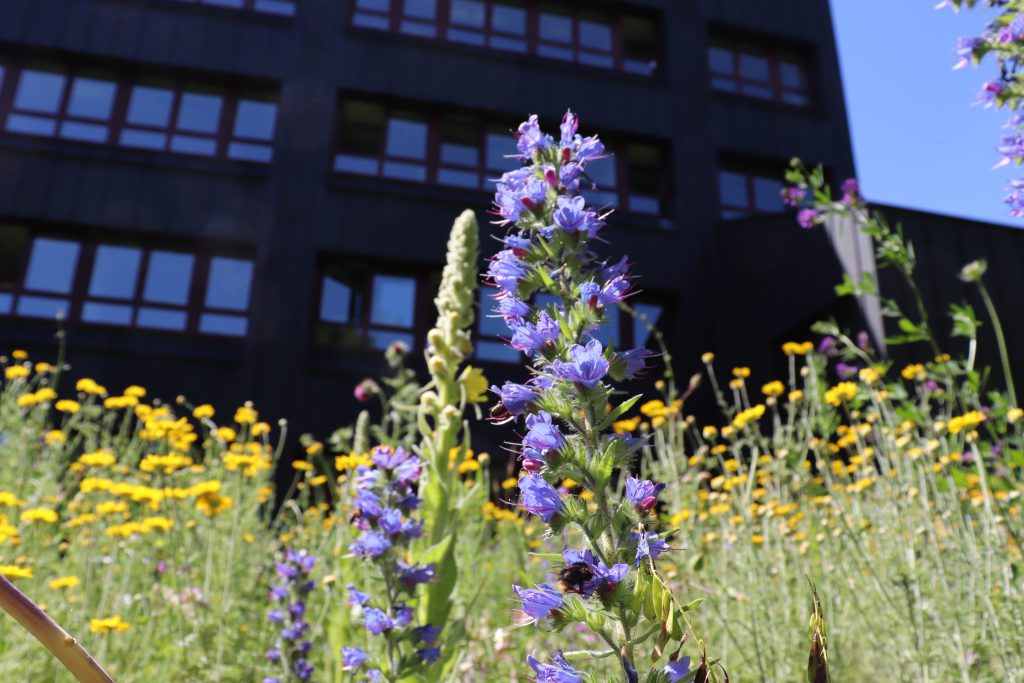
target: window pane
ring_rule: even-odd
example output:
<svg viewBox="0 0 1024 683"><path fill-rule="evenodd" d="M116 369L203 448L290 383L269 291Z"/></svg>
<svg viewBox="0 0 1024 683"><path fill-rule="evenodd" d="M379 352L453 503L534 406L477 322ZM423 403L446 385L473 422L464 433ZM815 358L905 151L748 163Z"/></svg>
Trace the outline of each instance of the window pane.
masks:
<svg viewBox="0 0 1024 683"><path fill-rule="evenodd" d="M248 100L239 100L237 108L234 130L235 136L269 141L273 139L277 108L276 103Z"/></svg>
<svg viewBox="0 0 1024 683"><path fill-rule="evenodd" d="M164 330L181 331L185 330L187 322L187 314L183 311L177 311L157 308L141 307L138 312L136 323L137 327L141 327Z"/></svg>
<svg viewBox="0 0 1024 683"><path fill-rule="evenodd" d="M170 151L189 154L195 154L207 156L212 156L216 154L216 140L209 138L177 134L171 137Z"/></svg>
<svg viewBox="0 0 1024 683"><path fill-rule="evenodd" d="M47 117L30 116L11 113L8 117L6 125L7 130L12 132L35 135L43 135L50 136L54 135L56 127L55 120Z"/></svg>
<svg viewBox="0 0 1024 683"><path fill-rule="evenodd" d="M247 329L247 318L242 316L205 313L200 316L199 331L202 333L241 337L246 335Z"/></svg>
<svg viewBox="0 0 1024 683"><path fill-rule="evenodd" d="M737 81L724 78L712 78L712 87L716 90L728 92L738 92L738 86Z"/></svg>
<svg viewBox="0 0 1024 683"><path fill-rule="evenodd" d="M609 52L612 50L612 34L611 27L606 24L591 21L581 20L578 25L579 37L579 42L581 46L600 51Z"/></svg>
<svg viewBox="0 0 1024 683"><path fill-rule="evenodd" d="M441 167L438 171L437 176L437 183L452 186L476 189L480 186L480 175L474 172L464 170L445 168Z"/></svg>
<svg viewBox="0 0 1024 683"><path fill-rule="evenodd" d="M190 254L162 251L152 251L149 256L146 278L143 291L143 299L148 302L185 305L188 300L195 258Z"/></svg>
<svg viewBox="0 0 1024 683"><path fill-rule="evenodd" d="M373 103L351 100L344 102L340 134L339 146L342 151L358 155L375 157L379 155L385 135L385 110L383 106Z"/></svg>
<svg viewBox="0 0 1024 683"><path fill-rule="evenodd" d="M426 155L427 126L425 122L416 121L399 118L393 118L388 121L386 151L389 156L397 156L418 159L424 159Z"/></svg>
<svg viewBox="0 0 1024 683"><path fill-rule="evenodd" d="M404 7L405 16L414 18L432 20L436 18L436 0L405 0Z"/></svg>
<svg viewBox="0 0 1024 683"><path fill-rule="evenodd" d="M163 128L168 126L174 97L174 93L167 89L142 86L134 86L129 103L127 118L127 122L142 125L146 125Z"/></svg>
<svg viewBox="0 0 1024 683"><path fill-rule="evenodd" d="M599 190L610 190L616 188L616 176L615 157L608 157L594 161L587 165L586 172L592 181L597 184Z"/></svg>
<svg viewBox="0 0 1024 683"><path fill-rule="evenodd" d="M757 55L742 53L739 60L739 65L740 73L743 78L760 81L769 81L769 63L767 58Z"/></svg>
<svg viewBox="0 0 1024 683"><path fill-rule="evenodd" d="M524 9L504 4L496 4L491 8L492 16L491 23L492 29L504 33L520 36L526 35L526 13Z"/></svg>
<svg viewBox="0 0 1024 683"><path fill-rule="evenodd" d="M506 158L506 155L513 155L517 153L514 139L510 135L503 133L488 133L486 137L486 166L488 170L504 172L514 167L516 163L514 159Z"/></svg>
<svg viewBox="0 0 1024 683"><path fill-rule="evenodd" d="M573 61L573 52L571 48L548 45L541 43L537 49L537 54L545 57L567 61Z"/></svg>
<svg viewBox="0 0 1024 683"><path fill-rule="evenodd" d="M782 100L788 104L805 105L809 103L809 100L807 96L801 93L788 92L787 91L782 93Z"/></svg>
<svg viewBox="0 0 1024 683"><path fill-rule="evenodd" d="M764 99L771 99L773 95L771 88L765 85L754 85L744 82L741 85L741 90L743 94Z"/></svg>
<svg viewBox="0 0 1024 683"><path fill-rule="evenodd" d="M608 306L604 312L606 320L600 327L590 333L592 337L597 339L606 347L614 344L615 347L621 347L620 318L620 309L616 306Z"/></svg>
<svg viewBox="0 0 1024 683"><path fill-rule="evenodd" d="M273 148L267 144L233 142L228 145L228 158L246 161L263 162L268 162L272 159L273 153Z"/></svg>
<svg viewBox="0 0 1024 683"><path fill-rule="evenodd" d="M24 70L21 75L14 101L14 107L21 110L55 114L59 108L65 77L61 74L29 70Z"/></svg>
<svg viewBox="0 0 1024 683"><path fill-rule="evenodd" d="M290 0L256 0L253 7L258 11L286 16L293 16L295 13L295 4Z"/></svg>
<svg viewBox="0 0 1024 683"><path fill-rule="evenodd" d="M638 213L652 214L656 215L661 213L660 200L656 197L648 196L644 195L630 194L628 200L628 206L629 210Z"/></svg>
<svg viewBox="0 0 1024 683"><path fill-rule="evenodd" d="M385 350L393 343L397 341L403 342L410 348L415 348L415 337L410 333L403 333L395 331L385 330L368 330L367 335L372 347L381 351Z"/></svg>
<svg viewBox="0 0 1024 683"><path fill-rule="evenodd" d="M648 324L657 326L662 313L662 307L658 305L639 303L634 305L634 310L647 317L646 323L638 318L633 318L633 340L634 346L641 347L646 345L651 335Z"/></svg>
<svg viewBox="0 0 1024 683"><path fill-rule="evenodd" d="M715 47L709 48L709 59L711 71L715 73L728 74L734 74L735 70L734 54L731 50Z"/></svg>
<svg viewBox="0 0 1024 683"><path fill-rule="evenodd" d="M125 305L112 304L97 302L86 302L83 307L82 312L82 320L87 322L122 325L130 325L132 319L133 307Z"/></svg>
<svg viewBox="0 0 1024 683"><path fill-rule="evenodd" d="M771 178L759 177L755 177L753 181L755 204L755 208L760 211L770 212L781 211L783 207L781 197L782 181Z"/></svg>
<svg viewBox="0 0 1024 683"><path fill-rule="evenodd" d="M141 257L141 250L136 248L106 245L101 245L97 247L89 288L89 295L121 299L130 299L134 298Z"/></svg>
<svg viewBox="0 0 1024 683"><path fill-rule="evenodd" d="M68 302L63 299L23 295L18 299L17 314L22 316L51 319L55 319L58 315L66 319L68 312Z"/></svg>
<svg viewBox="0 0 1024 683"><path fill-rule="evenodd" d="M59 135L65 139L92 142L104 142L108 139L109 129L107 125L84 123L69 120L65 120L61 123Z"/></svg>
<svg viewBox="0 0 1024 683"><path fill-rule="evenodd" d="M412 328L414 323L414 308L416 288L415 282L412 278L387 275L374 275L370 319L370 324L387 325L397 327Z"/></svg>
<svg viewBox="0 0 1024 683"><path fill-rule="evenodd" d="M0 314L10 314L12 310L14 298L12 294L0 292Z"/></svg>
<svg viewBox="0 0 1024 683"><path fill-rule="evenodd" d="M80 246L77 242L40 238L35 238L24 283L24 289L44 292L61 293L69 293L71 289Z"/></svg>
<svg viewBox="0 0 1024 683"><path fill-rule="evenodd" d="M182 94L177 117L177 129L187 131L209 133L216 133L218 129L222 104L222 97L215 95L209 95L187 92Z"/></svg>
<svg viewBox="0 0 1024 683"><path fill-rule="evenodd" d="M384 12L388 11L390 8L390 0L356 0L356 7L363 9L376 10Z"/></svg>
<svg viewBox="0 0 1024 683"><path fill-rule="evenodd" d="M328 275L323 276L319 319L324 322L346 324L351 322L352 287Z"/></svg>
<svg viewBox="0 0 1024 683"><path fill-rule="evenodd" d="M479 46L484 46L486 41L485 36L481 33L475 31L450 28L447 33L448 40L455 42Z"/></svg>
<svg viewBox="0 0 1024 683"><path fill-rule="evenodd" d="M112 82L79 77L73 80L67 110L69 115L98 120L109 120L116 89L116 85Z"/></svg>
<svg viewBox="0 0 1024 683"><path fill-rule="evenodd" d="M567 16L545 12L540 12L539 33L541 39L548 41L568 44L572 42L572 20Z"/></svg>
<svg viewBox="0 0 1024 683"><path fill-rule="evenodd" d="M211 258L205 301L206 306L211 307L243 311L248 309L250 291L253 268L253 262L248 260L220 257Z"/></svg>
<svg viewBox="0 0 1024 683"><path fill-rule="evenodd" d="M804 89L806 85L806 81L804 69L800 65L789 62L781 62L779 65L781 81L783 86L799 90Z"/></svg>
<svg viewBox="0 0 1024 683"><path fill-rule="evenodd" d="M338 154L335 158L334 165L334 171L341 172L354 173L368 175L377 175L379 172L379 161L375 158L368 158L342 154Z"/></svg>
<svg viewBox="0 0 1024 683"><path fill-rule="evenodd" d="M440 157L441 163L448 163L458 165L476 167L479 160L479 149L475 146L452 143L441 143Z"/></svg>
<svg viewBox="0 0 1024 683"><path fill-rule="evenodd" d="M583 51L578 52L578 60L580 63L603 68L614 68L614 61L611 55Z"/></svg>
<svg viewBox="0 0 1024 683"><path fill-rule="evenodd" d="M488 361L511 363L518 363L521 357L521 353L500 342L485 340L478 340L476 347L476 355L478 359Z"/></svg>
<svg viewBox="0 0 1024 683"><path fill-rule="evenodd" d="M381 30L389 30L389 21L387 17L374 14L366 14L359 12L353 14L352 21L354 26Z"/></svg>
<svg viewBox="0 0 1024 683"><path fill-rule="evenodd" d="M486 8L484 4L481 0L451 0L450 19L451 23L466 27L483 28L485 24L486 14Z"/></svg>
<svg viewBox="0 0 1024 683"><path fill-rule="evenodd" d="M121 134L120 143L125 146L161 150L165 149L167 142L167 134L150 131L146 131L135 129L124 129Z"/></svg>
<svg viewBox="0 0 1024 683"><path fill-rule="evenodd" d="M519 39L504 38L499 36L492 36L488 42L491 48L521 53L526 53L526 41Z"/></svg>
<svg viewBox="0 0 1024 683"><path fill-rule="evenodd" d="M738 207L745 207L749 205L749 200L747 196L747 191L746 176L736 173L727 171L723 171L719 173L720 193L720 200L723 205Z"/></svg>
<svg viewBox="0 0 1024 683"><path fill-rule="evenodd" d="M383 164L383 175L390 178L422 182L426 182L426 169L423 165L406 163L388 161Z"/></svg>
<svg viewBox="0 0 1024 683"><path fill-rule="evenodd" d="M478 330L480 335L493 337L498 336L507 337L511 334L497 310L497 302L493 296L498 293L497 287L483 286L479 291L479 311Z"/></svg>
<svg viewBox="0 0 1024 683"><path fill-rule="evenodd" d="M407 20L403 20L400 25L399 30L403 33L416 36L432 38L436 37L436 26L432 23L426 23L419 21Z"/></svg>

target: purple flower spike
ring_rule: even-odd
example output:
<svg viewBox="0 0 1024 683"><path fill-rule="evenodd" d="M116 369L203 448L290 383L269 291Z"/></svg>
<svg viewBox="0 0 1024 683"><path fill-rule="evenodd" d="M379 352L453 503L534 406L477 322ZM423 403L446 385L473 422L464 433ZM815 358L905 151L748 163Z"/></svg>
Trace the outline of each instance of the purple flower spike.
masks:
<svg viewBox="0 0 1024 683"><path fill-rule="evenodd" d="M546 664L539 661L532 655L527 656L527 662L536 674L538 683L582 683L583 679L579 672L564 658L561 653L552 658L552 664Z"/></svg>
<svg viewBox="0 0 1024 683"><path fill-rule="evenodd" d="M529 386L507 382L500 389L496 386L491 386L491 391L499 396L499 400L508 412L514 416L518 416L527 410L531 404L539 398L537 394Z"/></svg>
<svg viewBox="0 0 1024 683"><path fill-rule="evenodd" d="M684 678L689 674L690 668L690 658L685 656L677 660L666 664L663 671L668 677L669 683L676 683Z"/></svg>
<svg viewBox="0 0 1024 683"><path fill-rule="evenodd" d="M385 613L379 609L374 607L370 607L366 609L364 617L364 625L369 632L374 635L378 635L395 627L391 618Z"/></svg>
<svg viewBox="0 0 1024 683"><path fill-rule="evenodd" d="M553 424L551 415L543 410L526 418L526 424L529 430L523 440L524 447L538 452L542 457L553 451L559 450L565 443L564 437L557 426Z"/></svg>
<svg viewBox="0 0 1024 683"><path fill-rule="evenodd" d="M609 362L603 355L603 348L599 340L591 340L586 346L574 345L568 350L572 362L565 362L557 360L552 364L552 369L557 376L591 389L605 376L609 368Z"/></svg>
<svg viewBox="0 0 1024 683"><path fill-rule="evenodd" d="M821 218L820 214L816 209L806 208L800 210L797 214L797 222L800 227L804 229L810 229L814 227L819 223Z"/></svg>
<svg viewBox="0 0 1024 683"><path fill-rule="evenodd" d="M382 554L391 547L391 542L380 533L373 531L367 531L362 534L349 546L349 550L356 555L367 557L376 557Z"/></svg>
<svg viewBox="0 0 1024 683"><path fill-rule="evenodd" d="M794 208L798 207L805 199L807 192L801 188L793 186L786 186L781 191L781 196L784 204L789 207Z"/></svg>
<svg viewBox="0 0 1024 683"><path fill-rule="evenodd" d="M525 589L513 584L513 589L522 602L521 611L528 618L528 622L537 622L549 616L560 608L563 600L563 594L548 584L543 583L534 589Z"/></svg>
<svg viewBox="0 0 1024 683"><path fill-rule="evenodd" d="M632 380L643 376L648 367L646 363L647 359L655 355L654 352L642 347L638 347L628 350L619 352L617 355L618 359L625 363L625 374L626 378Z"/></svg>
<svg viewBox="0 0 1024 683"><path fill-rule="evenodd" d="M543 149L546 144L545 137L539 125L537 115L532 115L518 127L517 138L517 148L520 154L524 157L531 157L534 151Z"/></svg>
<svg viewBox="0 0 1024 683"><path fill-rule="evenodd" d="M670 549L665 539L657 538L655 534L648 532L641 534L634 532L630 536L637 541L637 549L635 559L635 566L639 566L640 562L646 557L650 557L652 561L656 561L659 556Z"/></svg>
<svg viewBox="0 0 1024 683"><path fill-rule="evenodd" d="M656 484L649 480L640 480L633 477L629 477L626 482L626 493L628 501L635 507L646 512L653 508L657 501L656 496L665 488L665 484L661 483Z"/></svg>
<svg viewBox="0 0 1024 683"><path fill-rule="evenodd" d="M520 478L518 483L521 493L519 506L531 513L538 515L547 523L563 508L563 504L556 489L540 476L531 474Z"/></svg>
<svg viewBox="0 0 1024 683"><path fill-rule="evenodd" d="M351 671L357 669L367 661L368 657L367 653L360 648L351 646L346 646L341 649L342 659L342 671Z"/></svg>

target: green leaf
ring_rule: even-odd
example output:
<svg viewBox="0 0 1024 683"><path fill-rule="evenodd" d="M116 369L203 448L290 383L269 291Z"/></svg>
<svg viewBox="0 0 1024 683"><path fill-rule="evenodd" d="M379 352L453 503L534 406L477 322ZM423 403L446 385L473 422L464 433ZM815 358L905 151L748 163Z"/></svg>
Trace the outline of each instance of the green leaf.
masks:
<svg viewBox="0 0 1024 683"><path fill-rule="evenodd" d="M643 394L638 394L622 402L607 415L595 428L596 431L602 431L631 409L643 396Z"/></svg>
<svg viewBox="0 0 1024 683"><path fill-rule="evenodd" d="M422 564L435 564L435 580L427 584L423 604L420 609L424 623L437 624L445 624L451 607L451 598L458 576L458 569L455 557L455 540L458 532L453 531L440 542L427 549L417 560Z"/></svg>

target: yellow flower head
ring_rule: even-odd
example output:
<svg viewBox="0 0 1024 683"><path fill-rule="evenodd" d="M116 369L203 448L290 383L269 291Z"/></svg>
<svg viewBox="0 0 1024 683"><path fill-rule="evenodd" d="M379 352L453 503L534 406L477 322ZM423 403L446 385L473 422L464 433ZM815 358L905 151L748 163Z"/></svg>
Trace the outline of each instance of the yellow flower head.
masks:
<svg viewBox="0 0 1024 683"><path fill-rule="evenodd" d="M0 575L2 575L9 580L13 581L18 579L33 578L33 571L31 567L25 567L17 565L0 565Z"/></svg>
<svg viewBox="0 0 1024 683"><path fill-rule="evenodd" d="M514 477L510 477L501 482L501 487L503 490L507 490L515 488L518 484L518 480Z"/></svg>
<svg viewBox="0 0 1024 683"><path fill-rule="evenodd" d="M845 402L853 399L856 395L856 385L851 382L841 382L825 392L824 398L826 402L837 408Z"/></svg>
<svg viewBox="0 0 1024 683"><path fill-rule="evenodd" d="M79 457L78 462L87 467L100 467L113 465L116 461L116 458L110 450L104 449L99 450L83 454Z"/></svg>
<svg viewBox="0 0 1024 683"><path fill-rule="evenodd" d="M926 371L923 364L909 364L901 370L901 376L908 381L916 380L917 381L923 381L926 377Z"/></svg>
<svg viewBox="0 0 1024 683"><path fill-rule="evenodd" d="M193 411L193 416L197 419L212 418L215 413L213 406L209 404L203 404L196 407Z"/></svg>
<svg viewBox="0 0 1024 683"><path fill-rule="evenodd" d="M755 422L763 416L765 411L765 406L762 404L758 404L750 408L740 412L733 419L733 426L737 429L741 429L751 422Z"/></svg>
<svg viewBox="0 0 1024 683"><path fill-rule="evenodd" d="M750 377L751 371L749 367L742 366L740 367L733 367L732 372L733 376L740 379L745 379Z"/></svg>
<svg viewBox="0 0 1024 683"><path fill-rule="evenodd" d="M106 395L107 389L90 378L82 378L76 384L76 391L82 392L87 394L101 396Z"/></svg>
<svg viewBox="0 0 1024 683"><path fill-rule="evenodd" d="M316 441L307 446L305 450L306 454L312 456L317 454L323 451L323 443Z"/></svg>
<svg viewBox="0 0 1024 683"><path fill-rule="evenodd" d="M489 384L481 369L467 365L460 375L458 380L464 391L466 396L466 400L471 403L481 403L487 401L487 392Z"/></svg>
<svg viewBox="0 0 1024 683"><path fill-rule="evenodd" d="M710 352L706 352L701 355L701 359L702 363L706 364L710 364L714 361L715 357L714 353Z"/></svg>
<svg viewBox="0 0 1024 683"><path fill-rule="evenodd" d="M254 424L258 418L258 412L250 406L246 405L237 409L234 416L234 421L240 424Z"/></svg>
<svg viewBox="0 0 1024 683"><path fill-rule="evenodd" d="M625 434L635 432L639 426L642 418L639 416L634 416L636 417L615 421L612 426L613 429L616 434Z"/></svg>
<svg viewBox="0 0 1024 683"><path fill-rule="evenodd" d="M79 402L67 399L62 399L55 404L55 407L58 411L70 414L75 414L79 412L80 408Z"/></svg>
<svg viewBox="0 0 1024 683"><path fill-rule="evenodd" d="M703 438L710 440L715 439L718 435L718 430L714 425L708 425L702 428L702 432Z"/></svg>
<svg viewBox="0 0 1024 683"><path fill-rule="evenodd" d="M215 434L218 438L227 443L233 442L237 437L237 432L233 429L229 427L221 427L215 430Z"/></svg>
<svg viewBox="0 0 1024 683"><path fill-rule="evenodd" d="M124 632L130 628L130 624L123 621L119 615L107 618L95 618L90 620L90 631L99 634L107 634L113 632Z"/></svg>
<svg viewBox="0 0 1024 683"><path fill-rule="evenodd" d="M36 522L53 523L58 521L59 517L56 511L48 508L30 508L21 513L21 521L28 523Z"/></svg>
<svg viewBox="0 0 1024 683"><path fill-rule="evenodd" d="M785 391L785 387L781 381L777 380L767 383L762 386L762 393L767 397L777 397L782 395Z"/></svg>
<svg viewBox="0 0 1024 683"><path fill-rule="evenodd" d="M858 374L860 380L866 384L873 384L877 382L881 379L883 373L880 369L873 367L868 367L860 370Z"/></svg>
<svg viewBox="0 0 1024 683"><path fill-rule="evenodd" d="M800 343L790 341L783 344L781 349L786 356L802 356L811 352L814 347L812 342L808 341Z"/></svg>
<svg viewBox="0 0 1024 683"><path fill-rule="evenodd" d="M291 464L294 469L301 471L311 471L315 468L311 463L305 460L294 460Z"/></svg>
<svg viewBox="0 0 1024 683"><path fill-rule="evenodd" d="M1024 415L1024 411L1020 408L1013 408L1007 412L1006 418L1009 423L1015 423L1021 419Z"/></svg>
<svg viewBox="0 0 1024 683"><path fill-rule="evenodd" d="M29 375L29 369L20 365L13 365L7 367L5 370L5 375L6 379L11 380L23 379Z"/></svg>
<svg viewBox="0 0 1024 683"><path fill-rule="evenodd" d="M80 582L77 576L64 576L52 580L48 582L49 587L56 590L61 589L73 588L78 586Z"/></svg>
<svg viewBox="0 0 1024 683"><path fill-rule="evenodd" d="M27 351L20 349L16 349L12 351L12 357L17 360L25 360L29 357Z"/></svg>
<svg viewBox="0 0 1024 683"><path fill-rule="evenodd" d="M144 398L147 394L147 390L143 387L136 385L131 385L124 390L123 395L138 398Z"/></svg>

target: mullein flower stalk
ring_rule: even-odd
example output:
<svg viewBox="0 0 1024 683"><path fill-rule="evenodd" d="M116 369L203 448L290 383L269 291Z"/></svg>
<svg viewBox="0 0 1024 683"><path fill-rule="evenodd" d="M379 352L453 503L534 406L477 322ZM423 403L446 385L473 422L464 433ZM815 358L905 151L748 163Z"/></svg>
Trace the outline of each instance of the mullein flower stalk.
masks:
<svg viewBox="0 0 1024 683"><path fill-rule="evenodd" d="M7 579L0 574L0 607L11 616L51 652L80 683L113 683L113 679L103 669L77 641Z"/></svg>
<svg viewBox="0 0 1024 683"><path fill-rule="evenodd" d="M348 550L371 566L375 577L372 583L360 587L348 583L348 603L368 634L366 647L347 645L341 649L342 667L353 679L394 682L416 675L421 681L441 655L437 641L443 626L429 623L415 625L418 602L423 596L421 586L432 582L435 576L435 565L415 562L412 555L412 543L423 535L423 522L414 519L413 514L422 501L414 493L424 470L424 461L404 449L381 446L374 449L371 455L372 466L358 466L352 523L360 533Z"/></svg>
<svg viewBox="0 0 1024 683"><path fill-rule="evenodd" d="M491 387L499 400L492 410L492 420L522 424L518 506L540 518L565 541L558 585L514 586L521 621L559 630L571 624L584 624L606 644L626 681L672 682L690 679L689 662L676 657L643 673L648 662L658 660L670 641L681 645L690 629L686 607L675 601L657 569L657 558L670 548L653 512L662 484L630 476L630 466L646 440L610 431L613 423L636 403L638 395L611 406L618 395L612 384L639 376L652 353L645 349L617 349L598 340L610 307L617 306L634 291L627 258L604 262L590 249L609 215L588 207L583 192L593 186L587 168L607 156L597 136L581 137L575 115L569 111L563 119L558 140L542 132L535 115L518 127L518 146L522 167L505 173L497 184L494 212L504 229L503 248L489 262L488 277L497 290L495 312L509 327L511 346L531 357L531 377L526 383ZM559 652L547 657L528 656L527 663L539 681L575 682L594 679ZM567 477L578 483L576 495L556 486ZM545 307L528 303L541 293L556 300Z"/></svg>

